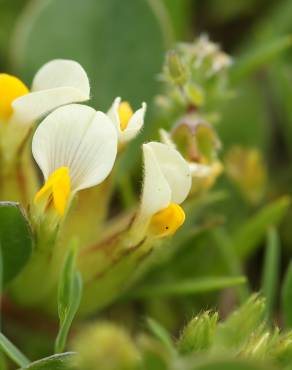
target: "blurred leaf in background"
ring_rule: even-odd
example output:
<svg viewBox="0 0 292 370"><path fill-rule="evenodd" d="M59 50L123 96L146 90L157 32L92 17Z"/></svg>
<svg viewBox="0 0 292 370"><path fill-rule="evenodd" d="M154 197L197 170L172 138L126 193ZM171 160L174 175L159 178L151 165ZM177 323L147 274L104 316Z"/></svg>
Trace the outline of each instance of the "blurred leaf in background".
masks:
<svg viewBox="0 0 292 370"><path fill-rule="evenodd" d="M27 80L31 79L35 70L41 65L51 59L58 58L76 59L87 71L92 82L92 96L93 104L100 109L108 109L114 98L119 95L136 106L144 100L149 102L158 90L157 75L161 69L165 48L170 45L173 33L171 29L171 24L163 4L160 0L153 1L141 0L135 1L127 0L123 1L115 0L102 1L90 0L45 0L31 2L19 20L15 34L12 50L12 62L15 70ZM67 20L64 24L64 15Z"/></svg>
<svg viewBox="0 0 292 370"><path fill-rule="evenodd" d="M0 69L4 69L10 67L8 66L9 58L9 49L12 35L16 21L22 8L24 7L28 0L0 0L0 33Z"/></svg>

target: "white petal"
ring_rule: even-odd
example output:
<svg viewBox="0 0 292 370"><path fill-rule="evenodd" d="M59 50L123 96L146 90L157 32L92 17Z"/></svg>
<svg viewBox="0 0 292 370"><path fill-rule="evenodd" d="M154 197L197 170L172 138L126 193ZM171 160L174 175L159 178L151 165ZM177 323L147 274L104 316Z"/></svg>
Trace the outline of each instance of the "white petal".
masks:
<svg viewBox="0 0 292 370"><path fill-rule="evenodd" d="M150 144L143 144L144 166L144 179L142 196L141 205L141 214L145 216L150 216L162 209L167 207L171 201L171 190L169 185L163 173L162 172L159 164Z"/></svg>
<svg viewBox="0 0 292 370"><path fill-rule="evenodd" d="M82 67L78 62L71 60L57 59L49 62L42 66L36 74L33 81L32 86L32 91L38 91L57 88L60 87L69 87L77 89L84 98L83 100L88 100L90 93L90 87L88 77L85 71Z"/></svg>
<svg viewBox="0 0 292 370"><path fill-rule="evenodd" d="M178 151L169 146L168 145L156 142L151 142L146 145L149 145L153 151L158 162L161 170L167 181L170 187L171 191L171 201L179 204L183 202L186 198L189 193L191 186L191 175L188 163L185 160Z"/></svg>
<svg viewBox="0 0 292 370"><path fill-rule="evenodd" d="M134 138L139 132L143 126L144 122L144 118L147 106L145 102L142 102L142 107L135 112L129 121L128 125L126 129L120 132L120 141L122 142L126 142Z"/></svg>
<svg viewBox="0 0 292 370"><path fill-rule="evenodd" d="M128 125L125 130L121 130L120 120L118 110L119 112L119 106L121 102L121 98L117 97L114 101L112 105L107 114L113 123L116 128L120 142L123 143L127 142L134 138L139 132L143 126L144 122L144 118L147 106L145 102L142 103L142 107L136 111L130 119Z"/></svg>
<svg viewBox="0 0 292 370"><path fill-rule="evenodd" d="M59 108L45 118L38 127L34 135L32 145L33 156L41 169L46 180L51 173L62 166L68 167L70 171L72 192L99 184L107 177L113 166L116 157L117 149L117 137L116 132L109 119L104 113L98 112L87 106L75 104Z"/></svg>
<svg viewBox="0 0 292 370"><path fill-rule="evenodd" d="M107 113L108 117L110 118L116 129L118 134L119 135L121 131L120 125L120 121L118 112L119 106L121 102L121 97L116 97L112 104L112 105Z"/></svg>
<svg viewBox="0 0 292 370"><path fill-rule="evenodd" d="M81 91L75 88L71 87L60 87L52 89L44 90L27 94L14 100L12 104L13 110L13 114L10 120L23 124L30 124L43 116L47 113L60 106L67 104L76 102L80 102L88 99Z"/></svg>

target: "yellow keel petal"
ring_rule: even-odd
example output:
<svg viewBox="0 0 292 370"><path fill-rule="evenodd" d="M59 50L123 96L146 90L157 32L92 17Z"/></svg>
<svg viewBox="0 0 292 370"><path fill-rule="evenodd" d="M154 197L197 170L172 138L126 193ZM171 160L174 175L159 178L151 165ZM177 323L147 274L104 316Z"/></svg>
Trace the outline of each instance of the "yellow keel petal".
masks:
<svg viewBox="0 0 292 370"><path fill-rule="evenodd" d="M13 76L6 74L0 73L0 119L5 121L9 119L13 112L12 103L15 99L28 93L29 93L29 90L24 83L17 78Z"/></svg>
<svg viewBox="0 0 292 370"><path fill-rule="evenodd" d="M162 237L173 235L177 230L185 221L185 214L183 210L179 205L175 203L171 203L168 207L158 212L152 216L150 224L150 230L155 236Z"/></svg>
<svg viewBox="0 0 292 370"><path fill-rule="evenodd" d="M36 204L45 198L48 203L51 197L53 201L53 206L60 216L63 216L65 212L70 193L70 181L69 168L65 167L61 167L52 173L44 185L36 194L34 200Z"/></svg>

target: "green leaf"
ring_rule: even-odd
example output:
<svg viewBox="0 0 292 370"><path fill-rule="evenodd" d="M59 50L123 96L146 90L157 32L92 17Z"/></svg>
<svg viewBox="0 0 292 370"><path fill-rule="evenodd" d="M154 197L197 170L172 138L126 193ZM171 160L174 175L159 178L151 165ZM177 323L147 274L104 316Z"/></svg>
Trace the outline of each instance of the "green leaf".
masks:
<svg viewBox="0 0 292 370"><path fill-rule="evenodd" d="M170 335L167 330L156 321L155 320L151 318L147 318L147 324L150 330L155 337L160 340L171 353L175 353L176 351L175 349L172 341Z"/></svg>
<svg viewBox="0 0 292 370"><path fill-rule="evenodd" d="M179 39L184 39L188 31L190 31L190 27L191 19L194 15L194 9L192 9L192 0L179 0L181 1L173 0L163 0L164 3L167 9L172 20L172 23L178 40Z"/></svg>
<svg viewBox="0 0 292 370"><path fill-rule="evenodd" d="M258 43L255 48L247 54L239 57L233 68L231 72L231 81L233 84L237 84L245 78L273 60L275 59L282 53L292 46L292 38L289 34L289 36L282 36L275 40L265 43L259 48Z"/></svg>
<svg viewBox="0 0 292 370"><path fill-rule="evenodd" d="M58 354L33 362L28 365L23 367L18 370L70 370L74 368L73 364L73 360L76 355L74 352L65 352L67 353Z"/></svg>
<svg viewBox="0 0 292 370"><path fill-rule="evenodd" d="M156 283L155 285L143 286L139 287L136 292L133 292L131 296L135 297L143 297L141 298L150 297L174 296L198 294L219 290L237 285L246 283L246 278L243 276L239 276L235 277L215 277L199 278L186 280L167 283Z"/></svg>
<svg viewBox="0 0 292 370"><path fill-rule="evenodd" d="M282 289L282 305L284 320L285 323L288 328L292 328L292 260L289 265L286 273L285 276Z"/></svg>
<svg viewBox="0 0 292 370"><path fill-rule="evenodd" d="M266 255L265 253L264 267L262 281L262 292L266 299L266 308L268 317L271 317L276 301L277 294L277 290L279 278L280 258L280 246L279 237L276 228L271 228L268 232L267 236Z"/></svg>
<svg viewBox="0 0 292 370"><path fill-rule="evenodd" d="M0 334L0 349L13 361L18 365L24 367L22 366L27 366L30 362L14 345L14 344L9 341L1 332Z"/></svg>
<svg viewBox="0 0 292 370"><path fill-rule="evenodd" d="M66 343L66 341L70 327L79 307L81 299L82 293L82 281L81 274L75 270L76 257L78 250L77 245L74 241L69 249L68 255L65 262L59 286L58 303L58 310L60 322L60 326L57 338L55 344L55 352L58 353L63 351Z"/></svg>
<svg viewBox="0 0 292 370"><path fill-rule="evenodd" d="M0 202L0 242L2 253L3 279L3 284L8 282L18 274L27 262L32 252L32 235L30 226L28 220L27 220L23 211L18 203L10 202Z"/></svg>
<svg viewBox="0 0 292 370"><path fill-rule="evenodd" d="M192 367L191 370L267 370L270 368L268 367L264 366L247 361L239 360L235 360L231 359L225 360L220 359L216 360L212 359L213 360L207 360L206 363L201 363Z"/></svg>
<svg viewBox="0 0 292 370"><path fill-rule="evenodd" d="M265 206L256 214L248 219L244 225L240 226L239 230L235 234L232 241L234 249L242 259L247 258L250 254L254 252L256 248L260 246L260 242L264 237L269 227L275 225L279 224L286 212L290 204L290 197L284 196Z"/></svg>
<svg viewBox="0 0 292 370"><path fill-rule="evenodd" d="M91 87L93 100L93 104L100 109L108 109L114 98L120 96L129 101L137 108L144 100L149 102L158 91L159 83L157 76L161 70L166 44L170 43L171 34L169 18L163 3L159 0L152 1L112 0L103 1L89 0L45 0L31 2L20 19L16 32L12 49L12 56L17 72L24 76L26 80L30 81L39 67L51 59L58 58L65 58L77 60L86 70L92 83ZM64 22L64 15L66 15L66 26Z"/></svg>

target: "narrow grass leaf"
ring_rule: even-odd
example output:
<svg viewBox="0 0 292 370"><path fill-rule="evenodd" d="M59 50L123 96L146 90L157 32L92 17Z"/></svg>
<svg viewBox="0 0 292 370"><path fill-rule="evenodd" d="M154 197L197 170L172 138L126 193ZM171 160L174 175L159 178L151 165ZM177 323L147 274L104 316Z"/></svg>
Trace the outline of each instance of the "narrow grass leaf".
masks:
<svg viewBox="0 0 292 370"><path fill-rule="evenodd" d="M173 344L171 337L167 330L155 320L151 318L147 318L146 321L149 329L156 338L160 340L171 353L175 353L176 351Z"/></svg>
<svg viewBox="0 0 292 370"><path fill-rule="evenodd" d="M30 362L26 357L26 356L19 351L14 344L9 341L1 332L0 335L0 349L14 362L18 365L22 367L27 366Z"/></svg>
<svg viewBox="0 0 292 370"><path fill-rule="evenodd" d="M77 251L77 244L73 242L70 249L64 265L63 272L61 278L59 287L58 304L58 309L60 322L60 326L58 334L55 343L55 353L59 353L63 351L65 347L68 334L73 320L76 314L79 307L81 301L82 291L82 281L81 274L75 270L76 259Z"/></svg>
<svg viewBox="0 0 292 370"><path fill-rule="evenodd" d="M155 297L171 296L192 295L205 293L239 285L246 283L246 279L244 276L230 277L222 277L212 277L200 278L184 280L176 282L160 283L153 285L148 285L142 286L135 292L130 296L132 297L138 298Z"/></svg>
<svg viewBox="0 0 292 370"><path fill-rule="evenodd" d="M245 224L242 225L233 237L233 245L235 250L238 254L241 259L245 259L251 255L259 246L267 231L270 226L279 224L288 209L290 205L290 197L284 196L265 206L257 213L252 217L247 220Z"/></svg>
<svg viewBox="0 0 292 370"><path fill-rule="evenodd" d="M268 230L267 236L267 240L262 280L262 292L266 299L266 306L267 316L271 317L275 305L277 294L277 290L279 278L280 250L280 246L279 237L276 229L273 227Z"/></svg>
<svg viewBox="0 0 292 370"><path fill-rule="evenodd" d="M257 47L247 54L240 57L237 63L235 63L231 73L231 80L233 84L237 84L245 78L246 78L251 74L255 72L263 66L267 64L278 57L282 53L292 46L292 38L290 35L282 36L277 39L264 44L262 47Z"/></svg>
<svg viewBox="0 0 292 370"><path fill-rule="evenodd" d="M282 307L284 319L286 326L291 329L292 327L292 261L291 261L288 267L284 280L282 290Z"/></svg>

